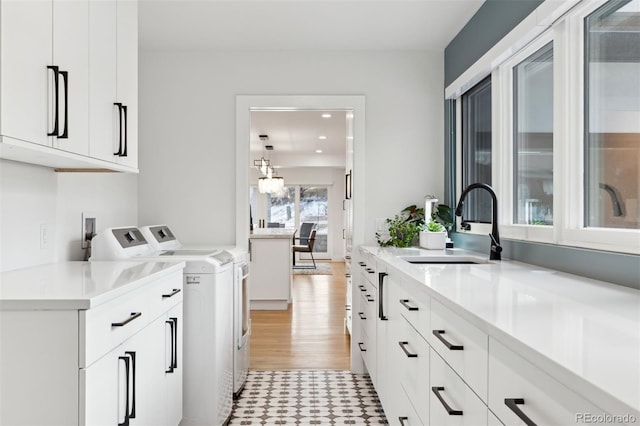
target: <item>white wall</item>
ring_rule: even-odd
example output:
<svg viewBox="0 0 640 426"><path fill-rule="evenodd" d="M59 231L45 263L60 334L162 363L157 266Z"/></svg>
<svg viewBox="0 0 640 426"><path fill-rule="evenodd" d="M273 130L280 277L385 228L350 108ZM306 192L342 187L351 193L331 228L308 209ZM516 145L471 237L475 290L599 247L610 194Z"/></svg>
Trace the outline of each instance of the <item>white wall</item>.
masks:
<svg viewBox="0 0 640 426"><path fill-rule="evenodd" d="M366 95L366 232L368 241L374 242L374 219L390 217L407 205L421 203L425 194L443 195L443 53L405 52L157 52L141 51L140 56L140 140L139 215L140 223L168 223L186 244L233 244L235 239L235 159L235 95Z"/></svg>
<svg viewBox="0 0 640 426"><path fill-rule="evenodd" d="M99 228L135 224L137 220L137 175L114 173L56 173L52 169L8 161L0 160L0 270L4 271L57 261L82 260L84 255L80 247L81 225L81 216L83 211L91 211L97 214ZM40 238L40 229L43 224L47 227L48 245L41 249Z"/></svg>

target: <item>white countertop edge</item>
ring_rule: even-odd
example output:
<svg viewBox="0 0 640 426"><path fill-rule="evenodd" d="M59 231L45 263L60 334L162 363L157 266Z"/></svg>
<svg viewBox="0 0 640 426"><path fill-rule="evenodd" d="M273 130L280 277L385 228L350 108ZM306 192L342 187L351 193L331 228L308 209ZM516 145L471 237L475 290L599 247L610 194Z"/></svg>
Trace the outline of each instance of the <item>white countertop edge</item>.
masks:
<svg viewBox="0 0 640 426"><path fill-rule="evenodd" d="M511 334L501 329L430 287L416 279L407 268L412 268L411 264L399 258L401 254L393 253L394 249L388 250L375 246L361 246L362 249L384 261L405 279L416 283L427 291L429 296L453 311L458 315L510 349L540 369L544 370L552 379L565 383L569 382L578 384L573 391L582 396L598 407L606 407L606 411L610 414L630 413L640 417L640 407L635 407L595 383L590 381L561 364L541 353L533 347L515 337ZM497 262L507 262L538 270L544 268L520 262L504 259ZM487 255L468 251L470 256L487 257ZM590 279L585 277L584 280L609 285L608 283ZM446 265L455 268L457 264Z"/></svg>
<svg viewBox="0 0 640 426"><path fill-rule="evenodd" d="M5 300L0 299L0 311L42 310L84 310L93 308L149 284L151 282L178 271L182 271L186 265L185 261L177 262L164 261L156 263L172 264L160 271L156 271L144 277L131 282L124 286L118 287L104 293L88 298L52 299L27 299Z"/></svg>

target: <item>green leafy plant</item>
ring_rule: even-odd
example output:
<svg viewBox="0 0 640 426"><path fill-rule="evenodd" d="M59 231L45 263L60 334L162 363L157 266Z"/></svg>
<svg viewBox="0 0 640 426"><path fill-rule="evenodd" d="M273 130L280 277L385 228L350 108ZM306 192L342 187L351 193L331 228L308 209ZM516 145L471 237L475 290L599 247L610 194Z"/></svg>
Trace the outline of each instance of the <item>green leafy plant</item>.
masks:
<svg viewBox="0 0 640 426"><path fill-rule="evenodd" d="M386 219L386 223L388 224L388 230L389 236L386 240L380 233L376 233L376 237L377 241L380 246L410 247L420 231L420 224L414 221L410 221L407 216L403 214L399 214L392 219Z"/></svg>
<svg viewBox="0 0 640 426"><path fill-rule="evenodd" d="M421 230L429 232L445 232L446 230L445 226L438 222L432 219L432 220L427 223L421 227Z"/></svg>
<svg viewBox="0 0 640 426"><path fill-rule="evenodd" d="M444 227L448 232L452 229L454 221L453 219L452 210L448 205L444 204L438 204L435 210L432 214L431 219L436 222L444 226Z"/></svg>

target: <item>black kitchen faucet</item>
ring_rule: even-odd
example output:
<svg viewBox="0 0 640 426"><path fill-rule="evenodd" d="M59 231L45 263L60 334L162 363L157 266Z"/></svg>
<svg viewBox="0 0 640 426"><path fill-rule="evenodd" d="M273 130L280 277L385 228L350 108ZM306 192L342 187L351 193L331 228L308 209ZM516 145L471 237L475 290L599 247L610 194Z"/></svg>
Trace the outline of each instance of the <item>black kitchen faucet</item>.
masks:
<svg viewBox="0 0 640 426"><path fill-rule="evenodd" d="M490 185L483 183L473 183L466 188L462 193L455 211L455 215L462 217L462 210L466 196L471 191L475 189L483 189L490 193L492 200L492 230L489 236L491 238L490 255L490 260L501 260L501 256L502 248L500 244L500 240L498 228L498 203L496 194L494 190Z"/></svg>

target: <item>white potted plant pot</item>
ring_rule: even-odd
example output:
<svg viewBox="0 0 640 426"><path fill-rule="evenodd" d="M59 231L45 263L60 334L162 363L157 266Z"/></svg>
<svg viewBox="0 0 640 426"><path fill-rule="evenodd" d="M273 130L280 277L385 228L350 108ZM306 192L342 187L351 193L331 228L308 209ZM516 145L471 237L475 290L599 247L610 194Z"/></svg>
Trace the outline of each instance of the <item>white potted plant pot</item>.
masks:
<svg viewBox="0 0 640 426"><path fill-rule="evenodd" d="M436 249L441 250L445 249L447 235L447 231L437 232L425 231L421 231L419 235L419 243L420 247L427 249Z"/></svg>

